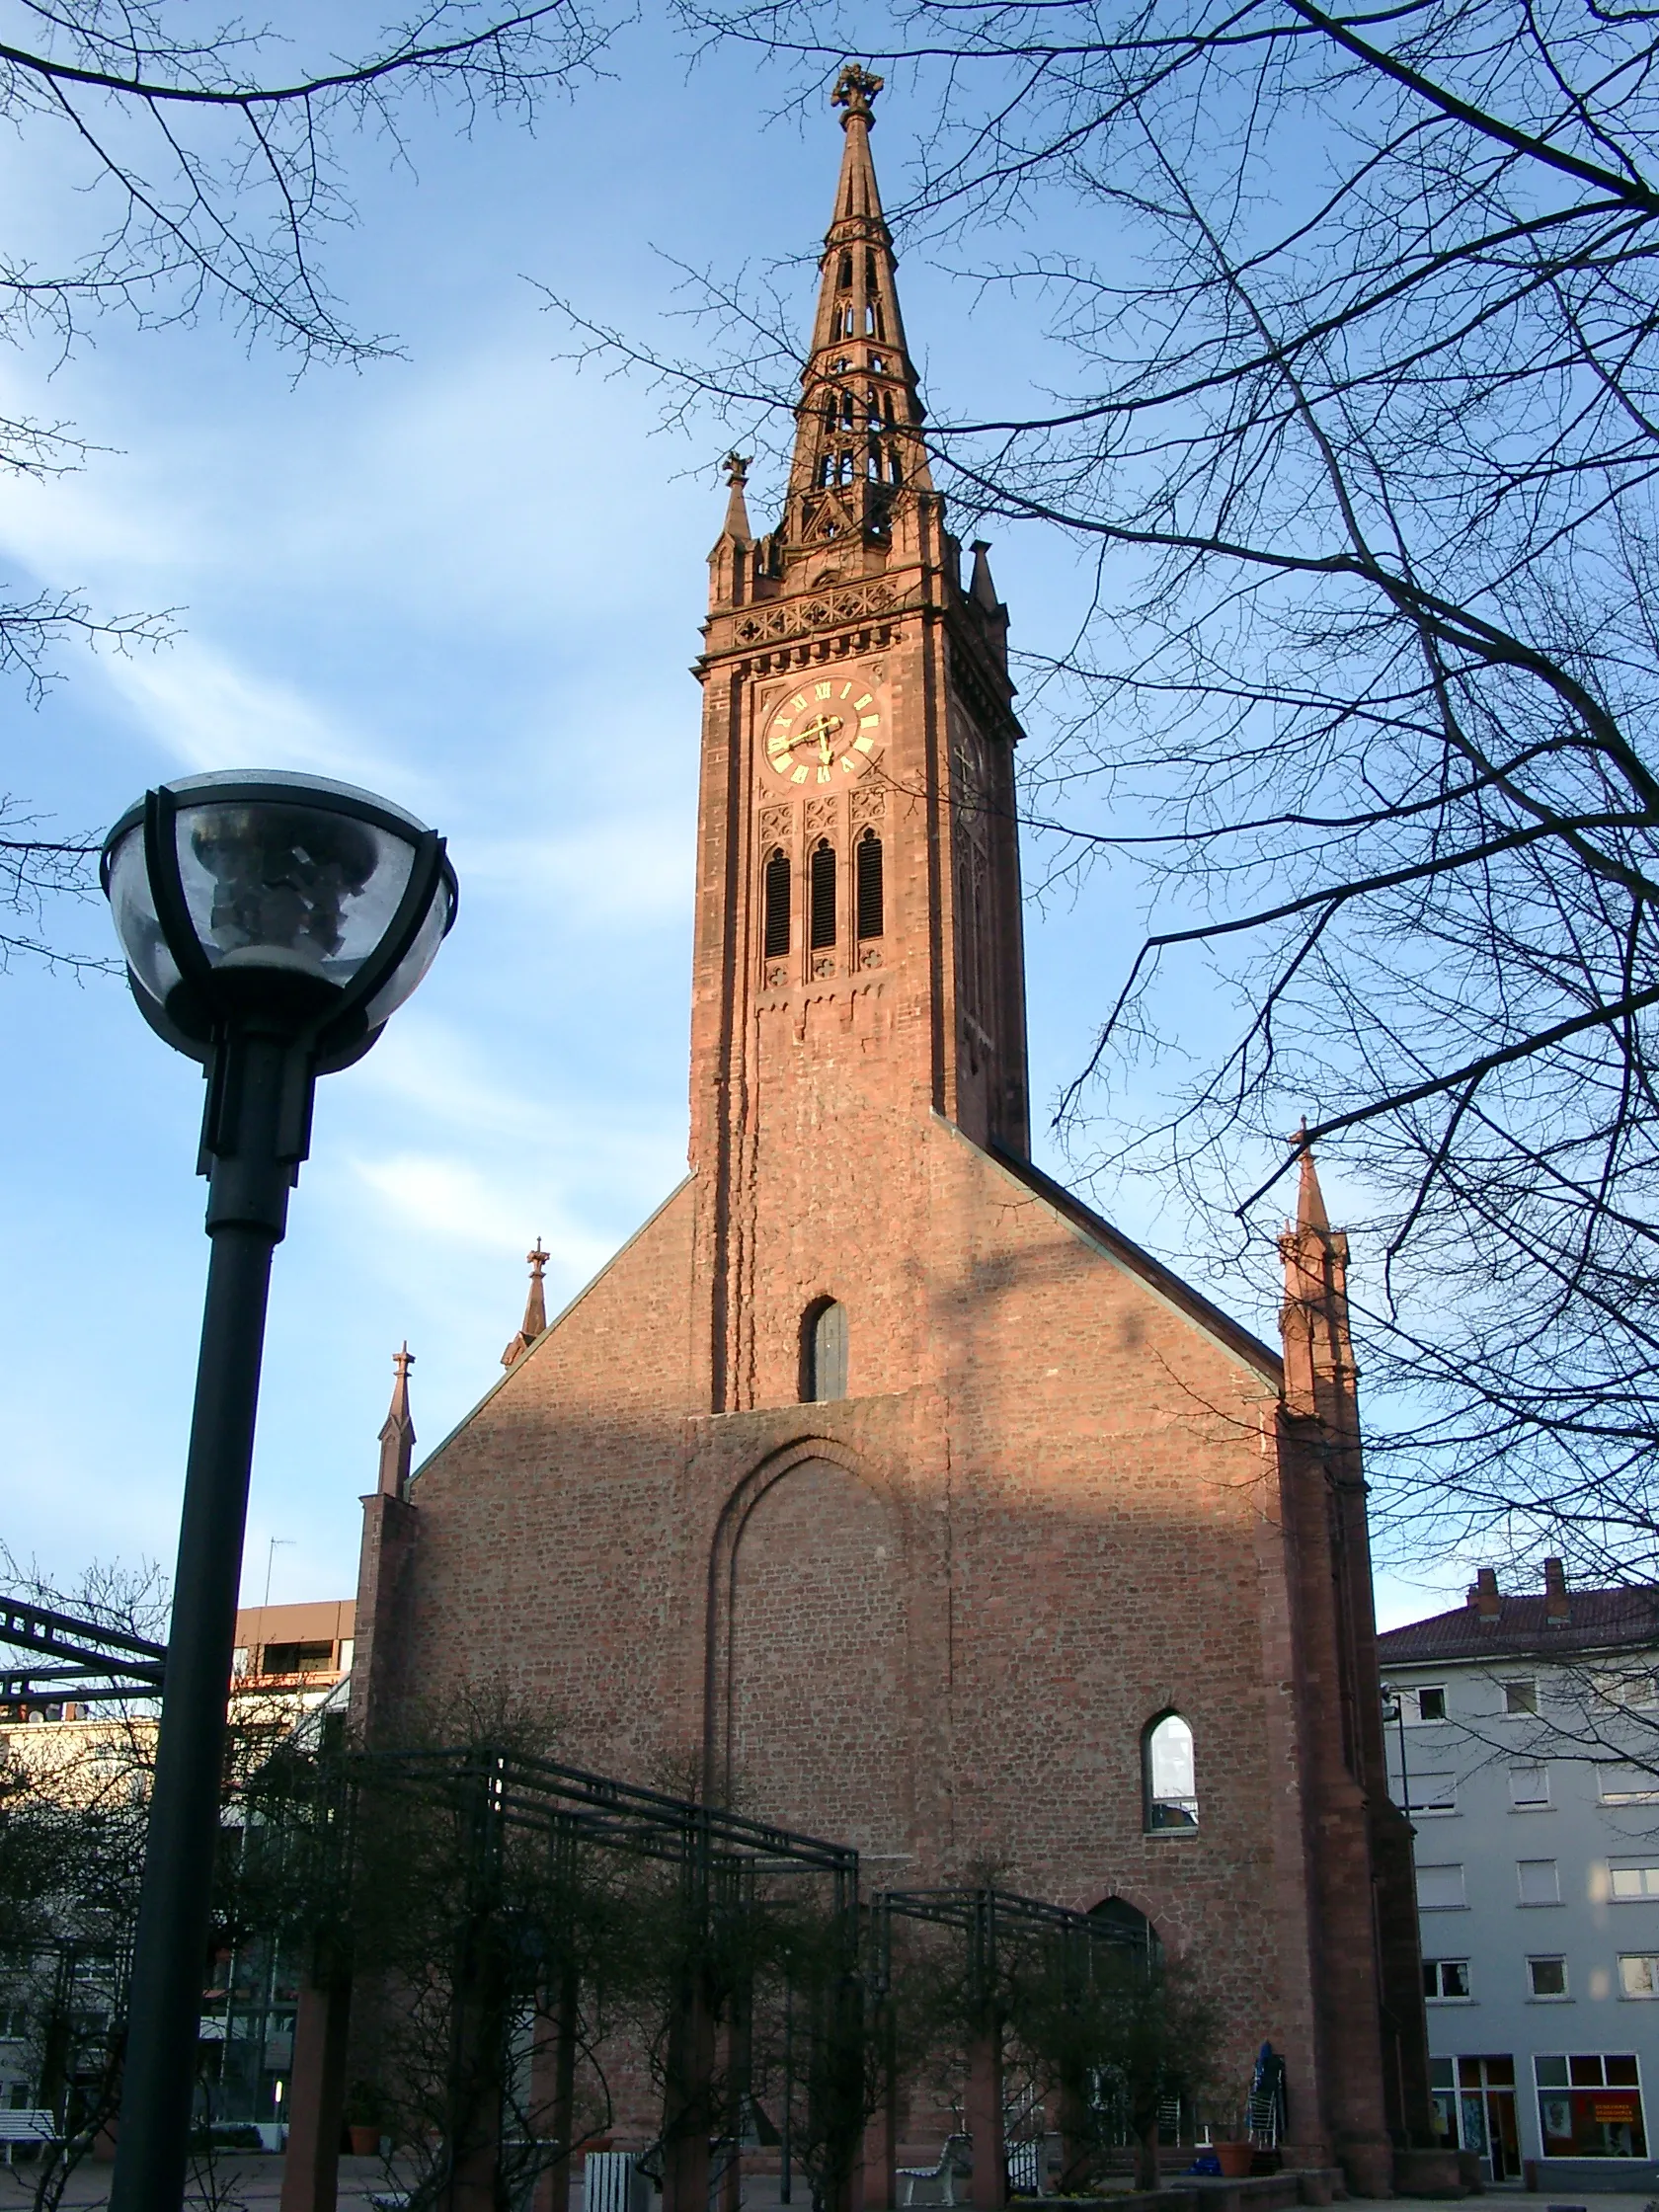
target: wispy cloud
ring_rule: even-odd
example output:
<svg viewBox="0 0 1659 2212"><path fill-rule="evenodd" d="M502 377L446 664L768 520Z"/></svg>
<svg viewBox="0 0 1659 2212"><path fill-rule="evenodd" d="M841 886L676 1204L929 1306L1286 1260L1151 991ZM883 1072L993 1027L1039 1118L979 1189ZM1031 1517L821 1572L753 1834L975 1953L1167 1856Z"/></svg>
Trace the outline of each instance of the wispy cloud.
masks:
<svg viewBox="0 0 1659 2212"><path fill-rule="evenodd" d="M304 771L382 789L390 784L405 798L419 777L406 760L395 760L290 684L262 675L198 639L185 638L157 655L121 656L106 663L105 677L153 737L192 770L247 765Z"/></svg>
<svg viewBox="0 0 1659 2212"><path fill-rule="evenodd" d="M403 1226L416 1228L424 1238L492 1254L522 1249L527 1212L540 1222L539 1235L551 1254L554 1273L565 1280L584 1280L601 1266L615 1245L567 1222L554 1194L545 1188L527 1200L523 1189L483 1172L475 1161L464 1156L408 1151L375 1159L357 1158L350 1163L356 1177Z"/></svg>

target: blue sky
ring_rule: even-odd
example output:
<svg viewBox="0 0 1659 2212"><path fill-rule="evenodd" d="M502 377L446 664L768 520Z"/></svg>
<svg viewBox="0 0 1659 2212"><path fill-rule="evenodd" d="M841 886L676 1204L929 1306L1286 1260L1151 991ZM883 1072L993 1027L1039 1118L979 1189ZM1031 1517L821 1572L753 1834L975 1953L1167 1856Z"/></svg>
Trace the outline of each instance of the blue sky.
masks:
<svg viewBox="0 0 1659 2212"><path fill-rule="evenodd" d="M429 980L362 1066L322 1085L313 1146L276 1262L243 1597L319 1598L354 1588L360 1492L371 1483L394 1348L408 1337L421 1448L433 1446L492 1382L522 1305L525 1250L544 1239L553 1304L575 1292L682 1173L697 692L687 672L706 598L704 557L722 515L719 428L659 434L660 400L644 383L577 366L537 285L566 293L598 319L682 343L674 261L728 271L812 251L828 217L840 139L826 110L789 114L748 61L689 67L659 25L621 39L607 76L548 113L536 136L487 122L468 140L418 118L406 163L369 141L352 157L361 223L331 250L330 273L362 325L400 335L404 358L305 374L217 325L145 334L109 322L65 361L44 350L0 355L0 412L70 420L98 447L78 474L43 486L0 481L0 569L20 586L81 587L105 610L178 608L177 640L154 654L70 654L42 706L4 692L5 787L70 830L102 830L149 781L199 768L260 764L319 771L385 791L445 830L462 885L461 920ZM2 1092L7 1265L0 1274L5 1540L65 1581L93 1557L171 1557L206 1251L195 1159L199 1074L155 1043L116 982L71 982L20 963L0 983L12 1076ZM1075 903L1028 915L1034 1096L1045 1101L1072 1069L1139 932L1127 891L1098 878ZM963 407L1035 369L1035 356L966 284L916 258L900 268L908 323L933 399ZM1059 643L1084 589L1068 549L1032 531L994 547L996 578L1025 643ZM0 148L0 194L49 234L69 200L53 148L24 141ZM894 199L909 154L902 95L884 101L875 153ZM1168 1244L1156 1191L1131 1185L1112 1208L1130 1233ZM55 917L66 938L103 947L102 905ZM1421 1589L1389 1584L1387 1618L1429 1610ZM1277 1286L1264 1270L1251 1322L1271 1328ZM814 283L809 260L792 277L803 329Z"/></svg>

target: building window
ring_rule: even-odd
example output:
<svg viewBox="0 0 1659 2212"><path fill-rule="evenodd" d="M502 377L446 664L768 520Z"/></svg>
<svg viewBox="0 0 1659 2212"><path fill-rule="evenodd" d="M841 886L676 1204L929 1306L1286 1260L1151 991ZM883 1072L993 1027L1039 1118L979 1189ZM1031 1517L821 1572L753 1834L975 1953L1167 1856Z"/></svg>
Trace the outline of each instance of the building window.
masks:
<svg viewBox="0 0 1659 2212"><path fill-rule="evenodd" d="M1630 1764L1610 1764L1597 1767L1600 1802L1610 1805L1641 1805L1659 1803L1659 1777L1646 1768Z"/></svg>
<svg viewBox="0 0 1659 2212"><path fill-rule="evenodd" d="M1442 1686L1421 1687L1416 1691L1417 1717L1420 1722L1441 1722L1447 1720L1446 1689Z"/></svg>
<svg viewBox="0 0 1659 2212"><path fill-rule="evenodd" d="M1198 1827L1199 1811L1196 1790L1194 1737L1190 1724L1178 1713L1168 1712L1148 1723L1143 1735L1143 1779L1146 1829L1152 1832L1190 1831Z"/></svg>
<svg viewBox="0 0 1659 2212"><path fill-rule="evenodd" d="M1554 1858L1517 1861L1519 1897L1521 1905L1532 1907L1559 1905L1560 1899L1558 1864Z"/></svg>
<svg viewBox="0 0 1659 2212"><path fill-rule="evenodd" d="M1542 2000L1562 2000L1568 1996L1566 1959L1561 1956L1529 1956L1526 1962L1530 1997Z"/></svg>
<svg viewBox="0 0 1659 2212"><path fill-rule="evenodd" d="M1620 1996L1627 1999L1652 2000L1659 1997L1659 1954L1619 1954Z"/></svg>
<svg viewBox="0 0 1659 2212"><path fill-rule="evenodd" d="M803 1402L828 1402L842 1399L847 1395L848 1338L846 1308L834 1300L823 1299L809 1307L803 1319L801 1343L801 1398Z"/></svg>
<svg viewBox="0 0 1659 2212"><path fill-rule="evenodd" d="M334 1671L335 1643L330 1639L325 1641L271 1643L263 1648L259 1672L265 1677L317 1675Z"/></svg>
<svg viewBox="0 0 1659 2212"><path fill-rule="evenodd" d="M1538 2055L1533 2061L1544 2157L1645 2158L1647 2153L1638 2064L1634 2054Z"/></svg>
<svg viewBox="0 0 1659 2212"><path fill-rule="evenodd" d="M1659 1702L1659 1681L1650 1669L1636 1672L1621 1672L1605 1674L1595 1678L1596 1693L1602 1699L1622 1709L1647 1709Z"/></svg>
<svg viewBox="0 0 1659 2212"><path fill-rule="evenodd" d="M882 937L884 925L884 861L882 841L873 829L866 829L855 847L856 881L856 933L860 940Z"/></svg>
<svg viewBox="0 0 1659 2212"><path fill-rule="evenodd" d="M1538 1687L1536 1679L1516 1679L1503 1683L1505 1714L1536 1714L1538 1710Z"/></svg>
<svg viewBox="0 0 1659 2212"><path fill-rule="evenodd" d="M1433 2002L1466 2002L1470 2000L1469 1970L1467 1959L1442 1959L1424 1958L1423 1963L1424 1994L1427 2000Z"/></svg>
<svg viewBox="0 0 1659 2212"><path fill-rule="evenodd" d="M788 855L781 847L775 847L767 857L763 875L763 955L769 960L787 955L790 949L791 931L791 873Z"/></svg>
<svg viewBox="0 0 1659 2212"><path fill-rule="evenodd" d="M839 288L850 288L853 277L852 255L844 251L840 258L837 282Z"/></svg>
<svg viewBox="0 0 1659 2212"><path fill-rule="evenodd" d="M1612 1860L1609 1865L1610 1889L1613 1900L1623 1901L1659 1897L1659 1865L1633 1860Z"/></svg>
<svg viewBox="0 0 1659 2212"><path fill-rule="evenodd" d="M1424 1773L1410 1777L1412 1813L1447 1814L1457 1811L1456 1778L1451 1773Z"/></svg>
<svg viewBox="0 0 1659 2212"><path fill-rule="evenodd" d="M815 950L833 947L836 941L836 858L833 848L827 839L821 839L813 850L810 863L810 947Z"/></svg>
<svg viewBox="0 0 1659 2212"><path fill-rule="evenodd" d="M1430 1865L1419 1863L1416 1868L1418 1906L1420 1911L1463 1909L1465 1903L1463 1867L1462 1863Z"/></svg>
<svg viewBox="0 0 1659 2212"><path fill-rule="evenodd" d="M1550 1804L1549 1772L1547 1765L1530 1763L1514 1763L1509 1768L1509 1784L1511 1804L1519 1810L1546 1807Z"/></svg>

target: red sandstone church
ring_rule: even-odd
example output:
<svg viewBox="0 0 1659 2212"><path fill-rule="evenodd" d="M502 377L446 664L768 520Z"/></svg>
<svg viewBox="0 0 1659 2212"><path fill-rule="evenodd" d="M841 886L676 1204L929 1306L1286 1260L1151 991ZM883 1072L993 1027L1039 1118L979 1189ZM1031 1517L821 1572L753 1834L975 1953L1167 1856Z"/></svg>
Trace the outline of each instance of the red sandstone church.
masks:
<svg viewBox="0 0 1659 2212"><path fill-rule="evenodd" d="M402 1382L363 1538L353 1697L357 1728L385 1739L415 1703L469 1683L546 1711L569 1759L640 1780L687 1773L746 1811L858 1848L872 1887L960 1882L991 1862L1005 1886L1082 1909L1135 1907L1172 1950L1198 1958L1228 2022L1239 2081L1264 2037L1285 2054L1295 2162L1343 2165L1357 2190L1387 2193L1397 2146L1430 2140L1409 1829L1386 1797L1343 1237L1328 1226L1308 1160L1286 1260L1282 1351L1261 1343L1031 1165L1007 618L979 544L966 579L919 434L923 417L870 153L872 79L850 70L836 89L846 139L782 517L757 535L734 456L727 519L709 560L692 1005L690 1172L609 1265L549 1327L535 1294L502 1381L412 1479Z"/></svg>

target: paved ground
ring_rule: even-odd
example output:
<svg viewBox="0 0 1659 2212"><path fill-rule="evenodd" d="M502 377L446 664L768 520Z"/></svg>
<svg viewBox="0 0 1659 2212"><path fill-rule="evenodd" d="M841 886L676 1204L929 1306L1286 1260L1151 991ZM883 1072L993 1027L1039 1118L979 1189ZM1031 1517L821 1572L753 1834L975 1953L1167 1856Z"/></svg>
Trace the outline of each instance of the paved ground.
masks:
<svg viewBox="0 0 1659 2212"><path fill-rule="evenodd" d="M1480 2199L1409 2199L1412 2212L1478 2212L1483 2201L1497 2212L1566 2212L1567 2207L1586 2206L1586 2212L1649 2212L1659 2201L1644 2194L1580 2194L1555 2198L1503 2187ZM283 2161L279 2156L229 2158L220 2162L221 2196L217 2212L268 2212L279 2198ZM385 2172L378 2160L344 2157L340 2163L339 2212L369 2212L368 2191L386 2187ZM112 2168L88 2162L77 2171L61 2202L75 2212L89 2212L107 2200ZM34 2178L27 2163L12 2171L0 2166L0 2212L21 2212L33 2202ZM742 2200L749 2212L763 2212L779 2203L776 2176L746 2178ZM810 2212L810 2193L800 2179L795 2185L793 2212ZM583 2212L583 2193L579 2183L572 2189L571 2212Z"/></svg>

